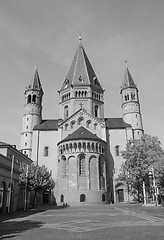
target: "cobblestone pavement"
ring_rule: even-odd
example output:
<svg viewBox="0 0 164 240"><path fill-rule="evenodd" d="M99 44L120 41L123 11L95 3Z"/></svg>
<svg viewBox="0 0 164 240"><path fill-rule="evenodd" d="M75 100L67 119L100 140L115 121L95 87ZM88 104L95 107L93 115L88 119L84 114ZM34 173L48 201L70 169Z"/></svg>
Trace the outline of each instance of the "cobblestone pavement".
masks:
<svg viewBox="0 0 164 240"><path fill-rule="evenodd" d="M164 239L164 207L143 207L140 205L132 205L124 204L120 205L96 205L90 206L86 205L73 207L54 209L53 208L46 210L45 208L44 210L22 215L16 215L11 218L1 219L0 224L0 239L31 240L40 240L44 239L49 240L68 239L72 240L81 239L92 239L96 240L101 239L101 240L106 239L114 240L147 239L160 240Z"/></svg>

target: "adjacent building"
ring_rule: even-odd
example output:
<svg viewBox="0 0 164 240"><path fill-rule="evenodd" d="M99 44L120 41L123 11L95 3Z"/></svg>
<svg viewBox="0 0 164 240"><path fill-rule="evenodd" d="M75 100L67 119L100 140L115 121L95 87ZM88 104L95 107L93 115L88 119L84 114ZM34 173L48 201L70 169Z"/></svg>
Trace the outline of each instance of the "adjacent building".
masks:
<svg viewBox="0 0 164 240"><path fill-rule="evenodd" d="M0 212L6 212L15 211L20 207L24 205L24 192L20 193L19 188L19 184L20 166L23 162L27 165L32 164L32 160L27 157L27 156L23 154L18 150L17 150L15 145L11 145L3 142L0 142ZM22 194L21 199L20 198L19 194Z"/></svg>

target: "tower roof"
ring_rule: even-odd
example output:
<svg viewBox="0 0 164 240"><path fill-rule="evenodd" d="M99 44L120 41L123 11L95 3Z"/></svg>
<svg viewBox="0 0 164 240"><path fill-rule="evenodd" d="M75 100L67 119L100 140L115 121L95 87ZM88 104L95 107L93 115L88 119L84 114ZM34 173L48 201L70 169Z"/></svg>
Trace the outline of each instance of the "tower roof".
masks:
<svg viewBox="0 0 164 240"><path fill-rule="evenodd" d="M40 80L39 74L37 68L35 67L34 75L33 75L31 80L27 87L26 86L26 91L29 90L35 90L42 91L43 92Z"/></svg>
<svg viewBox="0 0 164 240"><path fill-rule="evenodd" d="M121 90L131 87L132 88L136 88L136 86L130 73L128 67L126 67L124 78L121 88Z"/></svg>
<svg viewBox="0 0 164 240"><path fill-rule="evenodd" d="M58 143L58 145L63 142L74 140L80 140L82 139L87 140L91 140L104 142L103 140L96 135L89 131L85 128L82 126L76 130L70 135L68 136L64 139Z"/></svg>
<svg viewBox="0 0 164 240"><path fill-rule="evenodd" d="M92 66L82 45L82 41L80 36L79 39L79 45L77 50L74 56L73 60L69 69L66 75L64 83L63 83L61 88L60 91L68 88L72 86L91 86L91 88L99 92L103 92L103 90L92 67Z"/></svg>

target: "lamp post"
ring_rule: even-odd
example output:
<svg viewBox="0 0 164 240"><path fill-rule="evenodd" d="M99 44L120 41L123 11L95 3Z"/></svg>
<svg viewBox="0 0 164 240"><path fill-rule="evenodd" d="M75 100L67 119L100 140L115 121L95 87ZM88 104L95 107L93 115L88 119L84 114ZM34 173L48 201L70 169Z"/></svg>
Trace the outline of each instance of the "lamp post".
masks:
<svg viewBox="0 0 164 240"><path fill-rule="evenodd" d="M156 204L157 207L158 205L158 195L157 197L158 193L158 189L157 189L155 176L154 167L152 167L150 172L149 170L149 181L151 185L151 188L153 188L153 195L152 193L153 200Z"/></svg>
<svg viewBox="0 0 164 240"><path fill-rule="evenodd" d="M8 214L10 211L11 198L12 188L13 175L14 165L14 157L15 159L14 155L12 156L11 167L10 178L10 182L9 186L10 186L9 190L8 201Z"/></svg>

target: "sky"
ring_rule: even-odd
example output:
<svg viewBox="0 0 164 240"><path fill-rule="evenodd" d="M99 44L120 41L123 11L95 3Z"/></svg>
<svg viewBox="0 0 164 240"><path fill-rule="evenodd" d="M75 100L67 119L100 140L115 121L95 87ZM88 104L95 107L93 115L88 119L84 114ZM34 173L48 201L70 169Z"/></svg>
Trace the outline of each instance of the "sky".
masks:
<svg viewBox="0 0 164 240"><path fill-rule="evenodd" d="M37 67L44 93L43 100L43 119L55 119L60 117L58 109L59 96L58 91L64 80L68 69L78 46L78 39L80 33L82 37L82 43L97 76L105 91L104 95L105 107L105 117L122 117L120 87L124 77L125 67L124 61L127 60L128 67L135 83L136 83L139 90L139 95L144 129L145 133L158 137L164 147L164 29L164 0L158 0L58 0L0 0L0 81L1 85L0 90L0 140L8 143L17 145L18 150L20 147L20 136L22 128L22 123L25 99L24 92L34 73L35 66Z"/></svg>

